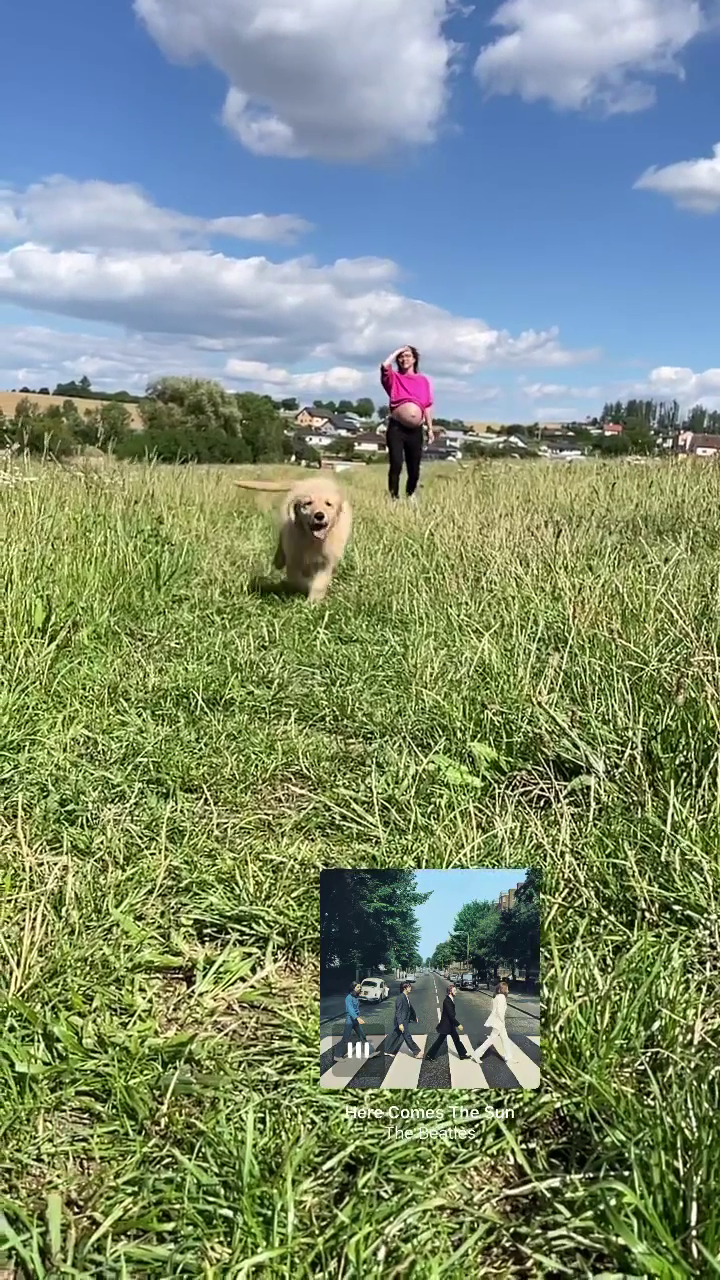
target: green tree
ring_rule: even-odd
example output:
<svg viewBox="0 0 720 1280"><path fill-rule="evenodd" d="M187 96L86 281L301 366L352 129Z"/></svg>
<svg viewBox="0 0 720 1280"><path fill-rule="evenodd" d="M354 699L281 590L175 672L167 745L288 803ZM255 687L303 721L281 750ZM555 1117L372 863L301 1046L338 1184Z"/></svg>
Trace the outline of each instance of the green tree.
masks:
<svg viewBox="0 0 720 1280"><path fill-rule="evenodd" d="M355 413L355 405L353 401L346 399L341 399L337 405L337 412L341 414L351 413Z"/></svg>
<svg viewBox="0 0 720 1280"><path fill-rule="evenodd" d="M688 412L685 424L686 429L693 432L701 433L705 432L708 419L710 415L703 405L695 405Z"/></svg>
<svg viewBox="0 0 720 1280"><path fill-rule="evenodd" d="M280 407L287 412L299 412L299 403L297 399L293 397L291 397L280 400Z"/></svg>
<svg viewBox="0 0 720 1280"><path fill-rule="evenodd" d="M373 400L368 397L358 399L355 405L355 412L359 417L367 419L373 417L375 412L375 406Z"/></svg>
<svg viewBox="0 0 720 1280"><path fill-rule="evenodd" d="M525 881L517 888L514 906L508 914L510 918L507 931L507 942L511 951L513 964L526 969L539 969L540 961L541 927L541 871L531 868L526 874Z"/></svg>
<svg viewBox="0 0 720 1280"><path fill-rule="evenodd" d="M150 420L157 426L161 424L164 429L183 426L200 431L219 427L227 436L241 436L242 413L238 397L213 380L184 377L163 377L147 387L147 399L141 407L141 415L147 426Z"/></svg>
<svg viewBox="0 0 720 1280"><path fill-rule="evenodd" d="M179 424L168 429L159 422L145 430L133 432L118 442L115 452L118 458L139 460L153 458L163 462L180 464L195 463L213 464L228 463L244 463L250 461L247 445L240 437L228 435L216 426L200 431L188 425Z"/></svg>
<svg viewBox="0 0 720 1280"><path fill-rule="evenodd" d="M36 403L23 398L16 405L12 420L5 420L5 436L7 444L16 446L26 452L51 457L62 457L72 453L78 446L78 441L67 424L61 406L51 406L44 411Z"/></svg>
<svg viewBox="0 0 720 1280"><path fill-rule="evenodd" d="M419 892L414 871L345 870L324 871L321 881L321 963L326 970L345 965L367 970L381 965L406 969L421 963L418 947L420 929L415 909L430 897L430 893Z"/></svg>
<svg viewBox="0 0 720 1280"><path fill-rule="evenodd" d="M65 398L88 398L91 394L91 388L92 384L85 374L79 381L73 380L66 383L58 383L53 393L56 396L61 396ZM94 396L98 393L92 393Z"/></svg>
<svg viewBox="0 0 720 1280"><path fill-rule="evenodd" d="M308 443L306 439L301 437L296 440L294 450L294 456L298 462L303 462L310 465L320 465L321 461L321 455L319 451Z"/></svg>
<svg viewBox="0 0 720 1280"><path fill-rule="evenodd" d="M437 945L431 959L431 965L436 968L443 970L447 968L454 962L455 958L456 947L449 939Z"/></svg>
<svg viewBox="0 0 720 1280"><path fill-rule="evenodd" d="M74 421L74 432L82 444L94 446L104 450L113 449L131 433L131 418L129 412L123 403L115 401L106 402L97 406L89 412L82 415L72 401L66 401L63 407L66 412L66 418Z"/></svg>
<svg viewBox="0 0 720 1280"><path fill-rule="evenodd" d="M113 447L128 437L132 430L132 419L129 411L121 401L104 403L100 408L99 415L98 446L103 449Z"/></svg>
<svg viewBox="0 0 720 1280"><path fill-rule="evenodd" d="M284 456L284 422L269 397L247 392L236 395L241 417L240 434L247 447L251 461L255 463L282 461Z"/></svg>

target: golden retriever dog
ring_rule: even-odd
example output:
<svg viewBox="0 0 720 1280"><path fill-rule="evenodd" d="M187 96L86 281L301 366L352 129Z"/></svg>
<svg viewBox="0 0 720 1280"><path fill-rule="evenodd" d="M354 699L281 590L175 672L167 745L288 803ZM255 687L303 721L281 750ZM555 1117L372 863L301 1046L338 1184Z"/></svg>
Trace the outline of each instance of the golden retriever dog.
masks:
<svg viewBox="0 0 720 1280"><path fill-rule="evenodd" d="M236 482L239 487L260 490L284 491L288 494L283 505L280 532L273 563L275 569L284 570L289 587L306 595L310 603L320 603L325 597L336 569L344 554L352 530L352 511L349 501L341 492L334 480L325 476L309 475L291 487L282 483L256 481Z"/></svg>

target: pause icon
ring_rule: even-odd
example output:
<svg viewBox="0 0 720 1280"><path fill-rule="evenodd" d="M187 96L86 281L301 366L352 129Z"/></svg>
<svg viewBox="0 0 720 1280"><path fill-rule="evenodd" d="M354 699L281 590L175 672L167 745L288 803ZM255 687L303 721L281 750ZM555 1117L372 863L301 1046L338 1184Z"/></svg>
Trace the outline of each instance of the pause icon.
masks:
<svg viewBox="0 0 720 1280"><path fill-rule="evenodd" d="M354 1045L349 1042L347 1049L347 1057L351 1058L355 1056L360 1059L364 1056L364 1057L368 1058L370 1053L370 1045L369 1041L365 1041L364 1044L360 1042Z"/></svg>

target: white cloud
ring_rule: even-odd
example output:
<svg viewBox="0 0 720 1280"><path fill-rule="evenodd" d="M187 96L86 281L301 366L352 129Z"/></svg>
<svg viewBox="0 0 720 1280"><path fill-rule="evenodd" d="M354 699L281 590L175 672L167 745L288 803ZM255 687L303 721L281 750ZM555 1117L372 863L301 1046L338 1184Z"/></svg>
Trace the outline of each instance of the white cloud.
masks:
<svg viewBox="0 0 720 1280"><path fill-rule="evenodd" d="M283 0L134 0L135 10L167 57L179 62L208 62L222 72L229 86L223 114L225 123L248 149L259 154L290 157L312 156L328 160L355 161L370 159L400 145L429 143L434 139L446 108L448 81L457 46L444 35L444 25L455 8L454 0L306 0L301 4Z"/></svg>
<svg viewBox="0 0 720 1280"><path fill-rule="evenodd" d="M337 366L321 370L291 370L264 361L226 358L229 342L199 338L147 337L137 334L117 336L94 332L63 332L39 325L0 326L0 388L48 387L86 375L97 390L122 388L142 393L147 385L161 375L176 374L213 378L237 389L269 394L274 397L353 398L368 394L377 404L381 401L376 370ZM498 399L499 387L473 384L442 375L434 379L438 402L469 397L477 403Z"/></svg>
<svg viewBox="0 0 720 1280"><path fill-rule="evenodd" d="M77 181L58 174L24 189L0 188L0 241L11 242L29 240L53 247L106 249L113 248L137 249L154 247L170 250L206 242L209 238L221 236L250 241L291 243L311 228L310 224L292 214L268 215L257 213L248 215L202 218L159 207L137 185L111 183L97 180Z"/></svg>
<svg viewBox="0 0 720 1280"><path fill-rule="evenodd" d="M651 398L664 399L676 399L684 410L700 402L710 409L720 409L720 368L709 368L702 372L697 372L685 367L660 366L651 370L645 383L638 390L638 394L647 393Z"/></svg>
<svg viewBox="0 0 720 1280"><path fill-rule="evenodd" d="M647 169L634 184L635 189L651 190L670 197L678 207L702 214L711 214L720 211L720 142L714 145L712 157L691 159L674 163L661 168L654 166Z"/></svg>
<svg viewBox="0 0 720 1280"><path fill-rule="evenodd" d="M337 391L343 399L357 394L366 388L369 380L367 372L349 367L337 366L326 370L306 372L292 372L286 369L272 366L264 362L229 359L224 367L225 376L232 381L251 384L252 388L263 392L269 388L274 389L274 394L300 395L312 393L317 398Z"/></svg>
<svg viewBox="0 0 720 1280"><path fill-rule="evenodd" d="M192 239L211 230L244 234L245 219L201 220L155 206L137 187L55 178L20 191L0 191L0 232L13 246L0 253L0 303L83 323L86 333L60 332L33 323L0 331L0 386L48 386L86 374L97 388L140 390L160 375L191 372L272 393L313 397L370 395L381 400L377 363L403 340L416 344L435 383L438 402L498 397L498 388L477 383L477 375L491 367L559 368L594 358L596 351L568 351L555 328L511 334L475 317L464 317L403 293L399 265L385 258L344 258L324 265L308 255L277 262L264 255L240 257L203 248Z"/></svg>
<svg viewBox="0 0 720 1280"><path fill-rule="evenodd" d="M189 342L146 338L136 334L121 335L92 332L68 332L30 324L17 326L7 325L0 327L0 387L7 388L28 385L32 387L49 386L86 375L96 387L111 389L122 387L132 391L143 391L148 382L163 374L187 374L189 369L200 376L219 377L223 366L217 355Z"/></svg>
<svg viewBox="0 0 720 1280"><path fill-rule="evenodd" d="M662 74L684 75L680 55L705 26L699 0L504 0L491 21L506 32L482 50L476 62L476 75L489 93L518 94L527 102L545 99L560 108L578 110L598 107L608 113L638 111L654 103L656 93L650 78Z"/></svg>
<svg viewBox="0 0 720 1280"><path fill-rule="evenodd" d="M583 387L578 387L555 383L528 383L521 379L521 387L524 394L532 399L545 399L549 397L564 396L581 399L586 398L595 400L603 393L599 386Z"/></svg>
<svg viewBox="0 0 720 1280"><path fill-rule="evenodd" d="M267 360L286 366L310 360L325 364L374 364L403 340L412 340L426 356L430 373L464 377L490 365L562 366L591 358L595 352L570 352L561 345L556 329L524 331L516 337L490 327L483 320L456 316L440 307L404 296L393 286L399 271L395 263L382 259L341 259L327 266L306 257L276 263L264 257L237 258L190 249L170 253L55 250L28 242L0 255L0 301L84 320L109 322L143 334L174 334L186 339L204 339L238 358Z"/></svg>

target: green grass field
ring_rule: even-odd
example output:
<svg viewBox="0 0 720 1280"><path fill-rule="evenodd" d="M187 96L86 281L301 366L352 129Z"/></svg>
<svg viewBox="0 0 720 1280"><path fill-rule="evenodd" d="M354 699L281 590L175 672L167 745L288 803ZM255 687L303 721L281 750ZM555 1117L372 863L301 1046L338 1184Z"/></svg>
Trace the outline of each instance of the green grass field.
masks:
<svg viewBox="0 0 720 1280"><path fill-rule="evenodd" d="M0 695L0 1251L0 1275L31 1277L237 1277L435 1280L467 1276L680 1277L720 1275L720 1008L720 473L713 465L527 465L493 462L455 474L428 470L419 508L387 508L382 467L349 477L356 513L355 541L325 606L247 592L250 574L267 567L274 545L273 500L234 489L230 472L132 468L85 474L48 468L0 485L2 676ZM318 869L325 865L544 867L544 1085L537 1093L490 1094L493 1104L512 1103L515 1118L489 1123L467 1148L393 1144L383 1126L345 1120L346 1092L319 1095L318 1082Z"/></svg>

